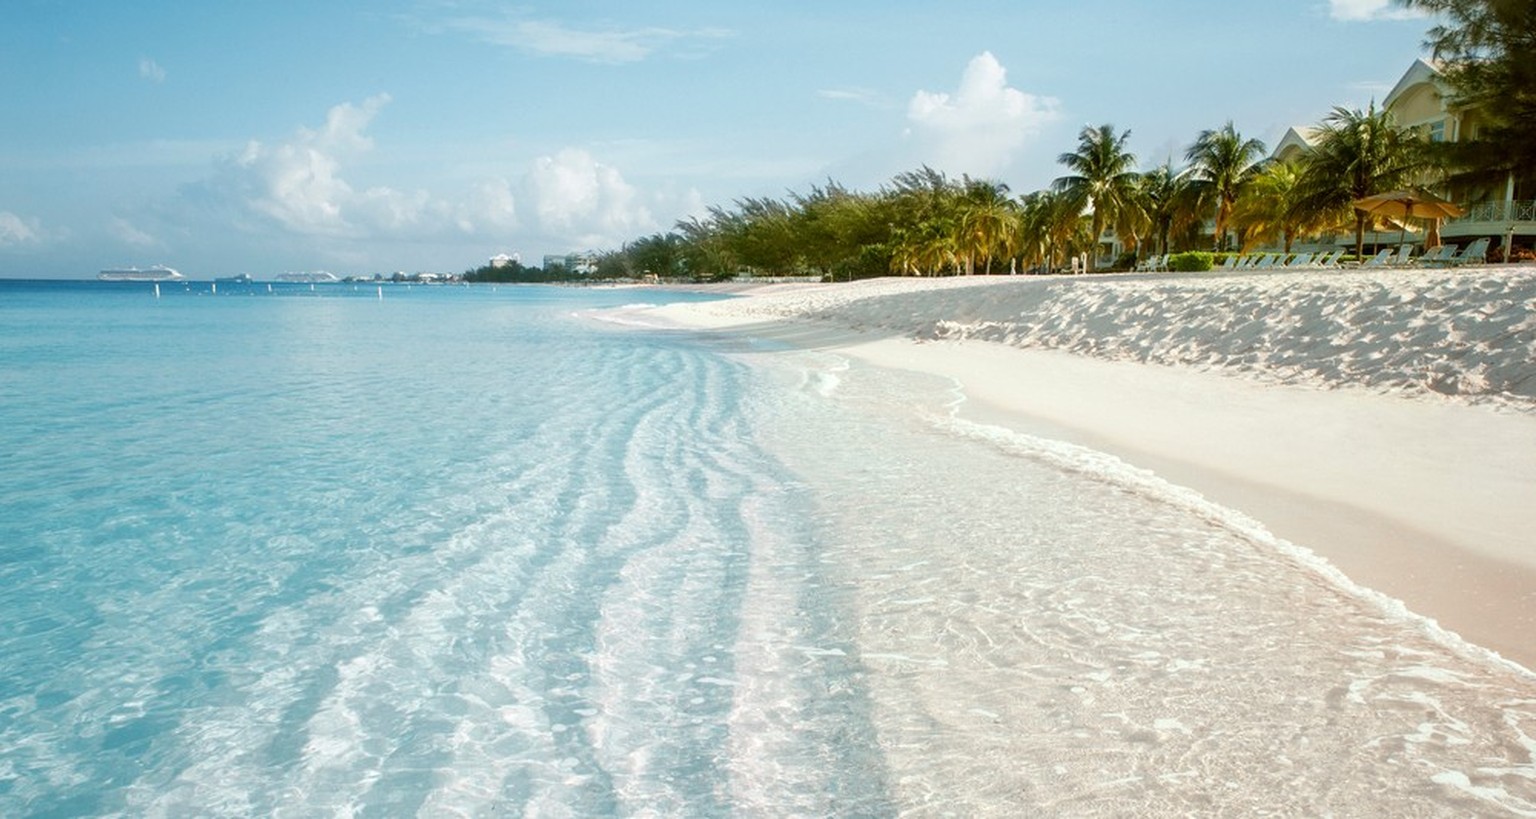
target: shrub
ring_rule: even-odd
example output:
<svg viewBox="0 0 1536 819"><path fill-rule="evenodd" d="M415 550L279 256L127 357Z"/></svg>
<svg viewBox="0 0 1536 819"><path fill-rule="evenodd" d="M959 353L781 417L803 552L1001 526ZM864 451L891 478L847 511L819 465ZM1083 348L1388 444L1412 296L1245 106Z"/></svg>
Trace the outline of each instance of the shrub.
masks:
<svg viewBox="0 0 1536 819"><path fill-rule="evenodd" d="M1171 255L1168 260L1167 267L1169 271L1178 272L1193 272L1208 271L1213 268L1214 254L1209 252L1190 251Z"/></svg>

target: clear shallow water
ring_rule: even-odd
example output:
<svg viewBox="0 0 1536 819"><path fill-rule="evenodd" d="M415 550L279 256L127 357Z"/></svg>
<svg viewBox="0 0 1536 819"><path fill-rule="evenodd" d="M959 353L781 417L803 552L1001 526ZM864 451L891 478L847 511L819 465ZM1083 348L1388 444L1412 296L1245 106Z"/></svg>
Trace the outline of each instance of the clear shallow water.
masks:
<svg viewBox="0 0 1536 819"><path fill-rule="evenodd" d="M1094 454L949 418L950 385L688 333L647 331L572 315L637 300L634 292L525 288L318 289L150 295L146 286L0 286L0 815L946 815L1231 813L1449 815L1536 811L1536 688L1525 675L1447 645L1433 630L1340 586L1224 512Z"/></svg>

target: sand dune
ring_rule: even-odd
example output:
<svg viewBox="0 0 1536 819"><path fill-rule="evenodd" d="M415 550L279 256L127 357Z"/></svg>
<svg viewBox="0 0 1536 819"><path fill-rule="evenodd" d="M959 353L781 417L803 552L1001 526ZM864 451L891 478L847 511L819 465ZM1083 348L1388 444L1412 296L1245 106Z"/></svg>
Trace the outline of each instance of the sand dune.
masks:
<svg viewBox="0 0 1536 819"><path fill-rule="evenodd" d="M768 286L741 299L661 308L660 316L695 327L723 327L793 345L830 348L873 365L915 370L956 379L969 399L960 410L966 417L1085 444L1142 466L1256 518L1281 537L1324 556L1357 582L1390 595L1472 641L1536 668L1536 518L1536 270L1531 267L1460 270L1023 278L885 279L847 284Z"/></svg>

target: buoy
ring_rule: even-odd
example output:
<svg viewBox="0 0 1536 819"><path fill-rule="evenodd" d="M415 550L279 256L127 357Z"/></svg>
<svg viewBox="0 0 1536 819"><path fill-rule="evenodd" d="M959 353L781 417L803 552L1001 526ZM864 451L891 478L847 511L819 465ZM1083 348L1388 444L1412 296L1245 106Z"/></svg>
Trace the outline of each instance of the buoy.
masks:
<svg viewBox="0 0 1536 819"><path fill-rule="evenodd" d="M382 287L381 285L377 287L377 292L378 300L383 300Z"/></svg>
<svg viewBox="0 0 1536 819"><path fill-rule="evenodd" d="M154 284L154 294L156 299L159 299L161 296L159 283L158 282Z"/></svg>
<svg viewBox="0 0 1536 819"><path fill-rule="evenodd" d="M216 295L217 291L217 286L216 282L211 284L211 294Z"/></svg>

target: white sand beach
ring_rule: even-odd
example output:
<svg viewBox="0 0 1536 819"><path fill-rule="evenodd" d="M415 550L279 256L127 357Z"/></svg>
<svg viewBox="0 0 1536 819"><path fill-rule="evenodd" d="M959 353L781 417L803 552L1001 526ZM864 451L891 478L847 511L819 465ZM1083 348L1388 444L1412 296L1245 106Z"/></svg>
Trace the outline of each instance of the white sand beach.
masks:
<svg viewBox="0 0 1536 819"><path fill-rule="evenodd" d="M1053 277L894 279L823 285L773 285L745 290L746 299L662 307L652 314L683 326L721 329L805 349L829 350L880 366L952 378L964 392L960 417L1084 445L1105 452L1257 520L1277 536L1321 556L1359 585L1400 600L1412 611L1529 669L1536 664L1536 268L1484 268L1467 270Z"/></svg>

